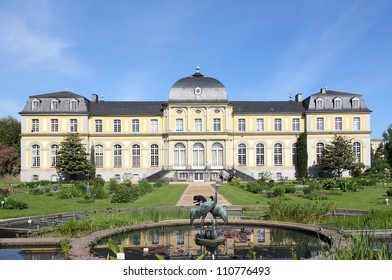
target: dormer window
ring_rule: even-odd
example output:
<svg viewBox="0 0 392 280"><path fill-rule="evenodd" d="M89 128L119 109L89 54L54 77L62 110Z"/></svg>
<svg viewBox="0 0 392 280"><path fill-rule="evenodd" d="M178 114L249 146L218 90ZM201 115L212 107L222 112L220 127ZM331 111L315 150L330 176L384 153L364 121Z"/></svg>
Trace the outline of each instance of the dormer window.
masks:
<svg viewBox="0 0 392 280"><path fill-rule="evenodd" d="M342 99L340 98L335 98L333 101L334 109L341 109L342 107Z"/></svg>
<svg viewBox="0 0 392 280"><path fill-rule="evenodd" d="M356 98L352 98L351 103L352 101L352 107L353 109L357 109L361 106L359 106L360 104L359 99L355 97Z"/></svg>
<svg viewBox="0 0 392 280"><path fill-rule="evenodd" d="M32 101L32 111L38 111L40 108L40 101L36 99Z"/></svg>
<svg viewBox="0 0 392 280"><path fill-rule="evenodd" d="M52 100L51 103L51 110L54 111L55 111L59 110L59 101L57 100Z"/></svg>
<svg viewBox="0 0 392 280"><path fill-rule="evenodd" d="M70 101L70 110L72 111L76 111L77 109L77 100L74 99Z"/></svg>
<svg viewBox="0 0 392 280"><path fill-rule="evenodd" d="M197 89L196 87L194 91L195 95L201 95L202 91L201 88L197 87Z"/></svg>
<svg viewBox="0 0 392 280"><path fill-rule="evenodd" d="M321 98L317 98L316 101L316 109L323 109L324 107L324 100Z"/></svg>

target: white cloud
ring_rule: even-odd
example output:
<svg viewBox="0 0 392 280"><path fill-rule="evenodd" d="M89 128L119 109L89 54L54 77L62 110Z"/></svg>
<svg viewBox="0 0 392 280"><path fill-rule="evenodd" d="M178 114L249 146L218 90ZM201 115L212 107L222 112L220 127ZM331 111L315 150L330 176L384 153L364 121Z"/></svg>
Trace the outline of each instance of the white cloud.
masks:
<svg viewBox="0 0 392 280"><path fill-rule="evenodd" d="M68 39L64 38L55 30L51 30L52 27L50 23L54 16L48 6L47 0L35 3L40 5L42 12L38 16L29 14L32 12L30 7L9 7L6 10L0 11L0 56L6 61L9 68L18 68L16 69L33 68L36 70L53 70L64 73L81 73L82 70L78 62L72 57L71 52L75 44ZM28 2L21 4L24 5L28 5Z"/></svg>

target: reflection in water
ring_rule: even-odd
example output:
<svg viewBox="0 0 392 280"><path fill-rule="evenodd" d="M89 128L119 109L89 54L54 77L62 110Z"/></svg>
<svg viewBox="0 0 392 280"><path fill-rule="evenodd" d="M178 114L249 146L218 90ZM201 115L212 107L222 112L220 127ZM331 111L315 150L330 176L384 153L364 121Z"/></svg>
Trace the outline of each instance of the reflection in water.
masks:
<svg viewBox="0 0 392 280"><path fill-rule="evenodd" d="M168 259L193 259L202 254L206 255L205 259L212 259L212 254L215 250L215 258L220 259L250 259L250 250L257 258L268 259L304 259L321 254L323 250L328 250L328 245L316 237L301 232L275 228L254 227L248 226L244 227L226 226L222 226L219 231L220 235L226 237L226 242L216 248L207 248L195 244L195 237L199 230L198 228L190 227L171 227L132 232L114 236L111 238L124 248L126 259L156 259L155 254L159 254L163 255ZM109 251L107 242L103 242L94 248L95 252L106 258Z"/></svg>
<svg viewBox="0 0 392 280"><path fill-rule="evenodd" d="M12 248L8 248L6 249L0 249L0 260L60 260L64 259L63 254L60 250L56 249L31 248L31 249Z"/></svg>

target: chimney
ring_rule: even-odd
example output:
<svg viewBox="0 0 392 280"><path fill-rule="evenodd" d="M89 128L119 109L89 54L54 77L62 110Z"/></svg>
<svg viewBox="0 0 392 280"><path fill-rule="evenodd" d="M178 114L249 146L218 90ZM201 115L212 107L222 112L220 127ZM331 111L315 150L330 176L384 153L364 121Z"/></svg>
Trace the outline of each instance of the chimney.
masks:
<svg viewBox="0 0 392 280"><path fill-rule="evenodd" d="M325 94L327 93L327 88L321 88L320 91L320 93Z"/></svg>
<svg viewBox="0 0 392 280"><path fill-rule="evenodd" d="M295 95L295 101L298 102L302 102L302 93L299 93Z"/></svg>
<svg viewBox="0 0 392 280"><path fill-rule="evenodd" d="M92 94L91 101L93 103L97 103L99 100L99 98L97 94Z"/></svg>

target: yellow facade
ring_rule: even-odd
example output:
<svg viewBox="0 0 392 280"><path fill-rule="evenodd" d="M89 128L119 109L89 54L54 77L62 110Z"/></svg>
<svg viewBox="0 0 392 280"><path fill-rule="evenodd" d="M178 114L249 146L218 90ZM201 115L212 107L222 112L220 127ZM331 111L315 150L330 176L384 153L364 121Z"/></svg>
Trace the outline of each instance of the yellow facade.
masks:
<svg viewBox="0 0 392 280"><path fill-rule="evenodd" d="M88 152L94 145L97 168L96 174L107 180L114 178L121 180L126 177L136 180L162 177L176 181L203 181L216 180L221 173L225 177L236 172L245 179L258 178L267 172L275 179L295 178L296 144L299 134L306 131L308 139L308 167L317 165L320 149L331 141L334 135L342 135L352 139L357 160L369 167L371 146L370 139L370 112L360 95L323 90L302 100L302 95L297 95L295 100L283 101L228 101L226 91L223 85L215 79L206 77L197 72L193 75L177 81L171 88L168 101L136 102L101 101L94 94L91 101L82 96L68 92L61 92L32 96L21 113L22 119L22 179L27 181L39 179L55 180L59 179L54 163L53 145L59 145L67 133L79 133ZM309 175L317 176L317 172Z"/></svg>

